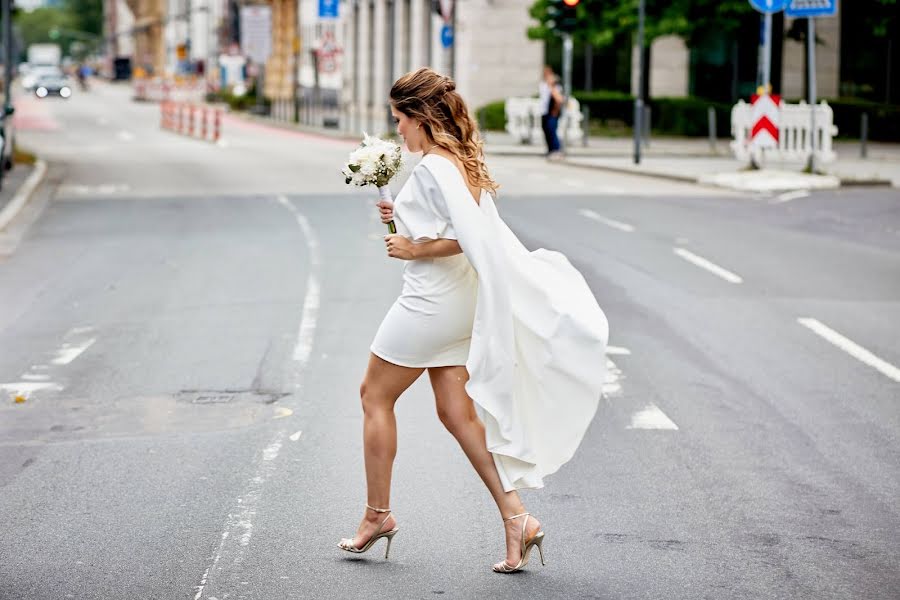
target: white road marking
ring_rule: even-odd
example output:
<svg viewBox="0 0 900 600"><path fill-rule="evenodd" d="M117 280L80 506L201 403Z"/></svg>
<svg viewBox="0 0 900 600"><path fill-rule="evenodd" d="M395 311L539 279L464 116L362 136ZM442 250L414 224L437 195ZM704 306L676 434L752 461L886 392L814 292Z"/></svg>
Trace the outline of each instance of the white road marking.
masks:
<svg viewBox="0 0 900 600"><path fill-rule="evenodd" d="M863 363L875 369L896 382L900 382L900 369L877 356L814 318L798 318L798 322Z"/></svg>
<svg viewBox="0 0 900 600"><path fill-rule="evenodd" d="M37 382L19 381L21 382L0 383L0 390L13 393L20 394L27 397L30 394L36 391L45 390L61 391L64 388L60 385L52 382Z"/></svg>
<svg viewBox="0 0 900 600"><path fill-rule="evenodd" d="M293 415L293 410L286 407L280 406L275 408L275 415L272 419L278 419L287 417Z"/></svg>
<svg viewBox="0 0 900 600"><path fill-rule="evenodd" d="M778 195L769 202L771 204L776 204L785 203L797 199L804 198L810 196L810 192L807 190L795 190L787 192Z"/></svg>
<svg viewBox="0 0 900 600"><path fill-rule="evenodd" d="M239 498L234 512L229 514L217 549L211 563L204 572L200 582L195 588L194 600L200 600L209 583L210 575L224 570L220 563L225 553L228 539L239 535L238 547L233 550L232 565L239 565L243 560L244 550L249 543L253 530L253 519L257 512L257 505L265 484L275 471L275 461L281 448L285 431L279 430L263 453L256 474L248 482L244 495ZM308 361L313 344L320 299L319 271L321 266L320 252L317 237L305 216L298 211L284 195L277 196L277 201L293 214L304 233L310 260L310 267L297 342L292 355L297 367L292 377L294 389L300 389L300 377Z"/></svg>
<svg viewBox="0 0 900 600"><path fill-rule="evenodd" d="M280 431L271 443L262 451L262 459L255 474L248 482L245 493L238 499L234 512L229 514L225 529L220 539L220 543L213 558L211 565L207 568L198 586L194 588L196 592L194 600L200 599L209 580L210 571L215 571L223 556L226 542L229 537L240 535L239 544L242 548L238 550L234 563L242 562L243 550L249 543L253 533L253 518L257 512L257 504L261 495L262 487L275 470L274 461L278 455L282 444Z"/></svg>
<svg viewBox="0 0 900 600"><path fill-rule="evenodd" d="M26 381L49 381L49 375L41 374L34 374L28 372L21 374L21 378Z"/></svg>
<svg viewBox="0 0 900 600"><path fill-rule="evenodd" d="M636 229L632 225L604 217L589 209L582 209L578 212L583 216L601 223L613 228L626 232L634 232Z"/></svg>
<svg viewBox="0 0 900 600"><path fill-rule="evenodd" d="M743 282L742 278L736 274L723 268L708 260L685 249L677 247L673 249L675 254L681 257L695 265L708 271L731 283L738 284Z"/></svg>
<svg viewBox="0 0 900 600"><path fill-rule="evenodd" d="M126 130L118 131L117 137L122 141L129 142L134 140L135 138L134 134Z"/></svg>
<svg viewBox="0 0 900 600"><path fill-rule="evenodd" d="M65 365L70 363L96 342L96 338L92 338L73 345L65 342L56 352L56 357L50 362L55 365Z"/></svg>
<svg viewBox="0 0 900 600"><path fill-rule="evenodd" d="M620 380L624 378L622 372L612 360L607 359L606 364L607 372L605 381L602 387L602 394L606 397L621 396L622 388Z"/></svg>
<svg viewBox="0 0 900 600"><path fill-rule="evenodd" d="M132 188L127 184L106 183L97 185L71 184L65 184L58 187L56 194L57 196L76 195L83 196L110 195L127 192Z"/></svg>
<svg viewBox="0 0 900 600"><path fill-rule="evenodd" d="M632 417L631 423L626 429L646 429L669 430L678 430L677 425L667 417L663 411L653 404L649 404L643 409L635 413Z"/></svg>
<svg viewBox="0 0 900 600"><path fill-rule="evenodd" d="M300 368L305 367L311 352L320 304L320 286L318 278L318 271L321 263L319 252L319 242L307 219L293 206L285 196L279 196L277 201L292 212L304 233L310 256L310 269L307 281L307 292L302 311L302 315L296 343L293 353L293 359L299 363Z"/></svg>
<svg viewBox="0 0 900 600"><path fill-rule="evenodd" d="M302 431L298 431L288 437L291 441L296 442L300 438Z"/></svg>
<svg viewBox="0 0 900 600"><path fill-rule="evenodd" d="M606 352L607 355L630 355L631 353L629 349L622 347L620 347L609 345L608 344Z"/></svg>

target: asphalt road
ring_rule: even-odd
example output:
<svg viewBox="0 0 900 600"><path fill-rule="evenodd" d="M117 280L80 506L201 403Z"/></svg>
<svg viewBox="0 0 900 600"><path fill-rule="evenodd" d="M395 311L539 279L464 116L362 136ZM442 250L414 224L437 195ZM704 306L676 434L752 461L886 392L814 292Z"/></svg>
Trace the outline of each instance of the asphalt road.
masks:
<svg viewBox="0 0 900 600"><path fill-rule="evenodd" d="M372 336L400 287L400 265L385 257L372 193L347 190L337 170L353 144L226 119L223 145L214 145L159 131L156 106L130 103L124 89L102 85L65 103L21 100L20 142L51 163L47 181L18 220L0 235L0 513L0 598L14 600L145 598L163 599L402 598L886 599L899 597L900 571L900 199L895 189L828 192L785 201L545 163L535 158L495 157L489 163L503 187L500 211L528 246L560 249L581 269L611 321L611 371L607 394L577 455L540 490L522 494L546 527L546 568L535 559L524 574L498 577L489 568L504 553L501 523L484 488L436 417L426 379L419 381L398 404L399 446L392 505L401 526L388 562L376 551L354 558L335 548L338 539L353 533L365 503L358 390ZM25 403L11 400L26 389Z"/></svg>

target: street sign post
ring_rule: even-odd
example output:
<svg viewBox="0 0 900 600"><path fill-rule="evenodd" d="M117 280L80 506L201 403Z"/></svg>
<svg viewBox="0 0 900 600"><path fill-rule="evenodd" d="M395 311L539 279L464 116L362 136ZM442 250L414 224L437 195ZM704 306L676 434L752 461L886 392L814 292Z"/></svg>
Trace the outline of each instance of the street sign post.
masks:
<svg viewBox="0 0 900 600"><path fill-rule="evenodd" d="M763 53L762 61L763 69L760 83L764 92L770 92L769 88L771 83L771 55L772 33L772 14L782 11L789 0L749 0L752 7L764 15L764 23L762 39Z"/></svg>
<svg viewBox="0 0 900 600"><path fill-rule="evenodd" d="M807 170L815 173L815 157L816 149L819 144L819 136L816 128L815 109L817 98L815 43L816 36L815 31L815 17L835 16L837 12L837 0L789 0L785 8L785 15L794 18L807 18L807 46L808 80L811 130L810 128L810 153Z"/></svg>

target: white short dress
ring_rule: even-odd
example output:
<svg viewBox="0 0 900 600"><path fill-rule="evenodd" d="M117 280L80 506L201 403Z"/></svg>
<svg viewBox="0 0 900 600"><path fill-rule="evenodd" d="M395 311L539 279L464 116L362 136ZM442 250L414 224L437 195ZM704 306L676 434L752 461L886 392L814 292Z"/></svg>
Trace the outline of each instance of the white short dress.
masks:
<svg viewBox="0 0 900 600"><path fill-rule="evenodd" d="M421 368L465 365L468 356L474 318L477 293L477 275L463 253L449 257L405 261L401 294L387 313L369 349L377 356L396 365ZM432 175L424 168L417 167L394 200L394 219L398 234L417 242L438 239L456 239L456 234L443 207L435 206L426 190L429 185L435 185Z"/></svg>
<svg viewBox="0 0 900 600"><path fill-rule="evenodd" d="M571 459L595 415L606 374L606 349L610 325L584 278L561 253L541 249L529 251L501 219L491 195L483 191L478 204L471 195L457 166L445 157L430 153L418 164L395 201L394 214L399 233L414 240L456 238L464 252L460 256L406 262L401 295L388 312L371 347L373 353L394 364L415 367L465 365L469 375L465 388L484 424L487 449L492 453L504 490L543 487L543 479Z"/></svg>

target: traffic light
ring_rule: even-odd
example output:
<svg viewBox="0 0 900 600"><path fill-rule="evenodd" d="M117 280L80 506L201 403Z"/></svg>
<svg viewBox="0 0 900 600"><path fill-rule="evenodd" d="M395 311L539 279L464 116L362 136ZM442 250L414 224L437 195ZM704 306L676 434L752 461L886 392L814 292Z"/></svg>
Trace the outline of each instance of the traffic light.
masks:
<svg viewBox="0 0 900 600"><path fill-rule="evenodd" d="M581 0L550 0L547 11L548 16L552 22L551 28L560 33L571 33L578 28L577 8Z"/></svg>

